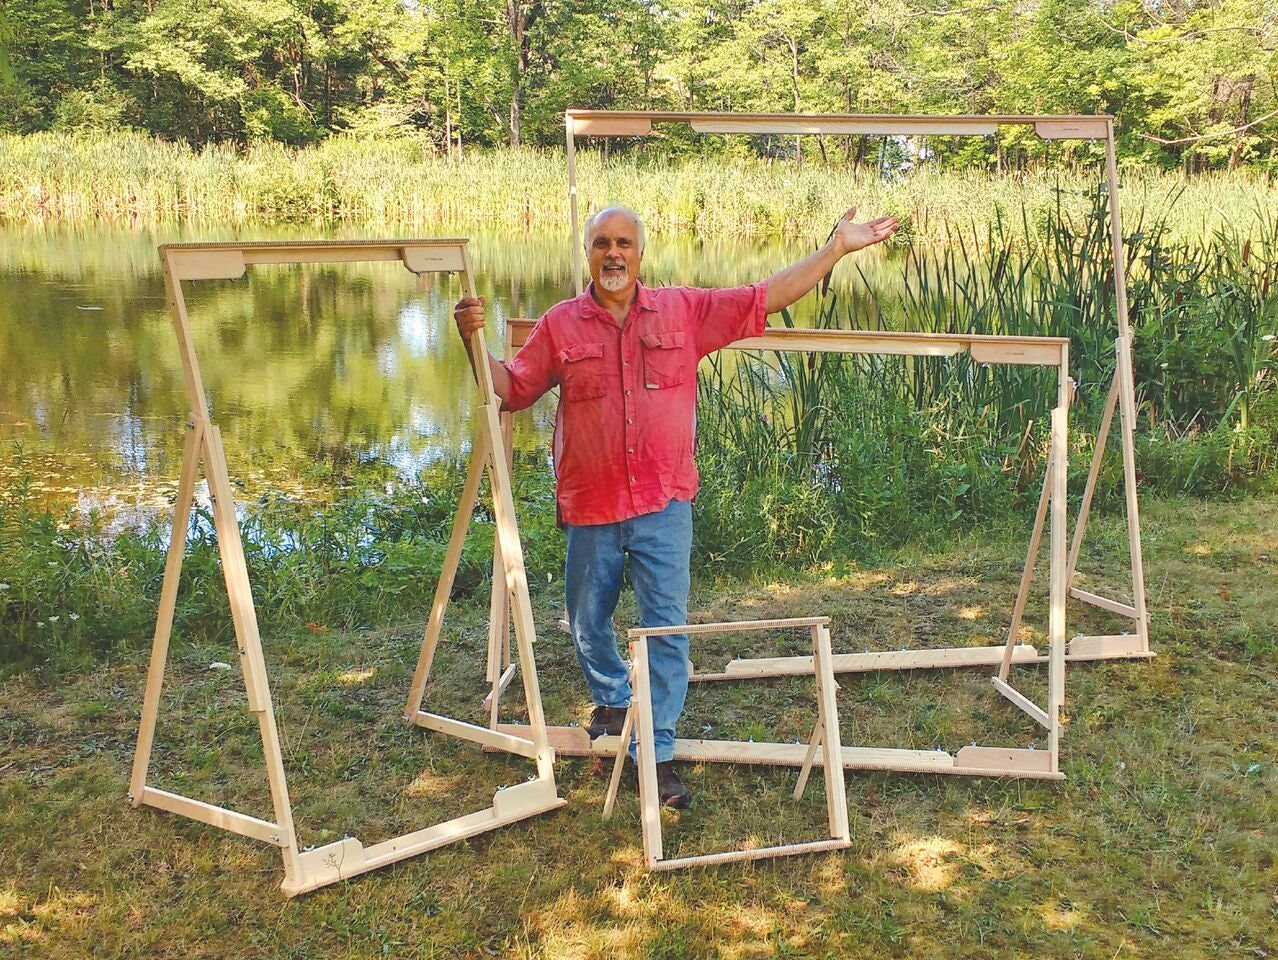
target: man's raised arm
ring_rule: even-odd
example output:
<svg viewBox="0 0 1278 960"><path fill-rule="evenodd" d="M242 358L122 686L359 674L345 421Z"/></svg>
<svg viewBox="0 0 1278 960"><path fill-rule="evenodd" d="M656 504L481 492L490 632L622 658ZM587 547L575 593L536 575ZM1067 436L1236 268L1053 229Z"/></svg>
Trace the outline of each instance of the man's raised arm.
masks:
<svg viewBox="0 0 1278 960"><path fill-rule="evenodd" d="M897 219L889 216L880 217L865 223L855 223L856 208L850 208L839 221L827 242L811 255L777 273L767 280L766 301L766 313L775 313L791 305L807 293L847 254L887 239L895 233L899 226Z"/></svg>

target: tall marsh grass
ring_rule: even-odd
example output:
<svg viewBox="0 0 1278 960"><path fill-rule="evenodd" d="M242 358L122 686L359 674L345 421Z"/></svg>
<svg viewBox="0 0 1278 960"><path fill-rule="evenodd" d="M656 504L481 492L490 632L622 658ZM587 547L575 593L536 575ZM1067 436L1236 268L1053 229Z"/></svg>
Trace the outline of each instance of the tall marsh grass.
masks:
<svg viewBox="0 0 1278 960"><path fill-rule="evenodd" d="M172 219L227 225L258 221L349 222L389 227L431 225L563 226L568 218L565 159L561 150L518 149L468 153L462 162L438 155L415 140L335 138L302 150L271 144L194 148L121 131L106 137L52 133L0 137L0 221ZM1062 210L1087 213L1096 177L1031 175L1004 178L926 168L892 181L835 167L739 157L669 160L652 148L606 156L594 150L579 150L579 187L587 206L619 201L638 209L656 230L754 236L812 235L814 224L827 225L853 203L867 213L881 211L902 216L913 239L945 239L957 225L970 228L1013 219L1009 234L1038 237ZM1206 176L1185 183L1175 176L1133 171L1124 174L1124 217L1132 220L1151 210L1175 238L1191 239L1231 223L1245 233L1255 219L1270 220L1278 213L1278 195L1269 179L1254 173Z"/></svg>
<svg viewBox="0 0 1278 960"><path fill-rule="evenodd" d="M777 354L716 361L701 384L699 427L703 482L700 544L703 558L731 563L805 563L860 556L884 546L1032 509L1045 466L1050 410L1056 399L1054 376L1035 367L978 365L969 359ZM1126 239L1137 402L1140 480L1144 489L1205 493L1248 482L1273 470L1278 456L1278 218L1264 222L1245 239L1228 227L1193 242L1176 239L1165 217L1136 223ZM1080 386L1072 412L1072 490L1081 490L1114 366L1117 325L1104 190L1097 190L1085 216L1060 208L1030 245L1010 242L1000 220L987 225L983 236L954 231L945 245L915 245L909 250L904 296L880 297L866 279L872 312L827 295L818 316L821 327L1069 337L1072 375ZM1120 495L1119 460L1112 456L1100 487L1102 500Z"/></svg>

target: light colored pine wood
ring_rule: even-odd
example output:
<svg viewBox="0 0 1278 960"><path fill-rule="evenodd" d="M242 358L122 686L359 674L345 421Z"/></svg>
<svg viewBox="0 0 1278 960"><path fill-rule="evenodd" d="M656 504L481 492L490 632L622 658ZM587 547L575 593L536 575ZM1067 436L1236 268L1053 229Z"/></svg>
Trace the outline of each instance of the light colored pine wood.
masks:
<svg viewBox="0 0 1278 960"><path fill-rule="evenodd" d="M1120 427L1122 432L1127 524L1131 573L1131 589L1138 635L1141 639L1142 653L1149 650L1148 633L1149 618L1147 609L1135 458L1134 424L1136 419L1130 335L1119 338L1120 406Z"/></svg>
<svg viewBox="0 0 1278 960"><path fill-rule="evenodd" d="M1007 639L1001 659L998 677L1006 682L1014 658L1023 615L1032 582L1044 526L1051 497L1052 467L1050 453L1044 473L1044 480L1036 511L1024 566L1008 630Z"/></svg>
<svg viewBox="0 0 1278 960"><path fill-rule="evenodd" d="M648 645L650 635L685 631L685 627L634 628L628 632L633 666L631 677L633 697L621 738L600 738L588 747L593 752L615 749L614 767L604 807L605 819L611 815L627 746L632 716L637 727L636 748L640 786L641 824L646 865L651 869L669 869L703 863L722 863L765 858L848 845L849 827L836 698L837 687L830 664L831 650L827 616L700 625L700 632L734 632L775 629L779 626L808 628L811 636L817 697L817 727L803 759L795 799L800 799L818 751L822 753L830 840L669 860L664 860L652 722ZM769 755L756 753L754 762L771 763ZM757 746L738 742L724 743L727 748Z"/></svg>
<svg viewBox="0 0 1278 960"><path fill-rule="evenodd" d="M1068 592L1069 597L1097 607L1126 617L1133 620L1137 619L1135 607L1090 592L1075 588L1071 588Z"/></svg>
<svg viewBox="0 0 1278 960"><path fill-rule="evenodd" d="M282 850L286 879L297 871L298 853L291 805L273 704L270 694L267 673L243 550L220 430L216 425L209 425L204 433L206 471L222 563L249 706L257 715L265 765L275 820L285 841Z"/></svg>
<svg viewBox="0 0 1278 960"><path fill-rule="evenodd" d="M1000 677L994 677L990 679L994 687L998 692L1046 729L1051 729L1051 723L1046 712L1036 705L1027 697L1017 691Z"/></svg>
<svg viewBox="0 0 1278 960"><path fill-rule="evenodd" d="M566 112L565 117L566 147L566 160L570 213L570 244L572 255L574 289L578 297L583 291L583 248L584 238L580 221L575 154L575 130L576 122L571 112Z"/></svg>
<svg viewBox="0 0 1278 960"><path fill-rule="evenodd" d="M820 750L825 721L824 717L819 717L814 726L792 796L795 801L801 800L816 759Z"/></svg>
<svg viewBox="0 0 1278 960"><path fill-rule="evenodd" d="M483 702L484 708L489 712L489 727L496 730L500 719L500 698L515 675L511 652L511 616L499 541L494 537L489 620L488 677L492 687ZM508 318L506 322L504 361L509 364L517 351L527 341L536 321L519 318ZM513 469L513 413L503 410L498 413L502 437L502 446L508 468Z"/></svg>
<svg viewBox="0 0 1278 960"><path fill-rule="evenodd" d="M628 754L628 747L632 737L635 718L635 710L633 704L626 712L621 733L617 740L617 748L613 767L602 813L602 819L607 820L611 818L618 793L625 761ZM632 691L634 683L633 670L631 675Z"/></svg>
<svg viewBox="0 0 1278 960"><path fill-rule="evenodd" d="M279 825L232 810L154 788L144 787L137 796L138 802L187 817L224 830L277 846L285 846L289 841Z"/></svg>
<svg viewBox="0 0 1278 960"><path fill-rule="evenodd" d="M574 133L584 136L647 136L652 130L652 121L642 118L587 118L569 119L574 125Z"/></svg>
<svg viewBox="0 0 1278 960"><path fill-rule="evenodd" d="M242 252L238 249L218 250L205 249L179 250L175 249L171 256L172 268L178 280L238 279L244 275L246 266Z"/></svg>
<svg viewBox="0 0 1278 960"><path fill-rule="evenodd" d="M1021 115L1017 114L961 115L814 114L794 113L650 111L620 111L569 109L565 115L571 133L584 136L617 137L641 137L650 134L653 123L687 123L698 133L792 135L796 134L917 136L926 135L990 136L1003 126L1029 126L1038 137L1050 140L1079 139L1104 139L1109 132L1111 118L1104 115Z"/></svg>
<svg viewBox="0 0 1278 960"><path fill-rule="evenodd" d="M867 672L994 665L1000 663L1004 652L1003 646L970 647L891 651L854 654L834 654L831 658L832 670L836 673ZM753 679L786 676L810 676L813 672L813 660L809 655L771 658L741 658L729 661L720 673L693 673L689 679L694 682ZM1032 645L1018 644L1013 649L1013 663L1034 663L1038 658L1038 652Z"/></svg>
<svg viewBox="0 0 1278 960"><path fill-rule="evenodd" d="M476 429L468 469L435 592L430 615L423 636L423 644L410 686L409 694L405 709L405 716L410 717L420 709L426 685L429 679L433 658L442 633L443 621L477 498L489 450L484 429Z"/></svg>
<svg viewBox="0 0 1278 960"><path fill-rule="evenodd" d="M1067 584L1067 525L1068 413L1071 389L1066 371L1067 355L1062 362L1057 406L1052 412L1051 444L1052 492L1049 556L1049 622L1048 705L1050 761L1052 771L1058 771L1061 725L1060 720L1065 700L1065 663Z"/></svg>
<svg viewBox="0 0 1278 960"><path fill-rule="evenodd" d="M195 487L198 474L202 441L202 421L193 421L188 424L177 493L174 517L144 694L138 735L130 781L130 799L135 807L141 803L152 751L169 645Z"/></svg>
<svg viewBox="0 0 1278 960"><path fill-rule="evenodd" d="M1110 131L1110 122L1107 118L1098 117L1094 118L1079 118L1044 120L1034 121L1034 130L1037 136L1044 140L1106 139Z"/></svg>
<svg viewBox="0 0 1278 960"><path fill-rule="evenodd" d="M1092 459L1074 530L1073 538L1068 561L1068 583L1072 586L1084 535L1089 521L1090 509L1097 482L1104 458L1110 430L1118 399L1120 378L1116 367L1098 428ZM1118 347L1115 343L1115 356L1117 357Z"/></svg>
<svg viewBox="0 0 1278 960"><path fill-rule="evenodd" d="M1110 234L1120 338L1129 338L1130 331L1112 118L1104 115L997 115L975 116L824 114L769 114L734 112L602 111L574 109L565 112L567 163L575 289L579 295L583 289L575 147L575 133L603 136L646 136L653 123L688 123L697 132L843 133L847 134L921 132L982 135L1006 125L1027 125L1043 140L1098 139L1105 140L1107 189L1110 208ZM745 339L731 346L740 349L759 349L944 356L968 351L980 362L1031 363L1041 361L1051 365L1049 338L913 334L908 332L768 330L760 337ZM1144 652L1148 651L1148 627L1144 607L1144 577L1140 554L1139 522L1135 519L1135 471L1125 482L1130 506L1128 512L1134 586ZM1103 439L1098 444L1071 553L1067 582L1071 582L1104 447ZM1130 435L1124 435L1124 462L1135 457ZM1131 359L1117 364L1131 379ZM712 673L700 679L722 678ZM1025 350L1017 350L1016 343L1025 343ZM1101 433L1108 429L1108 413Z"/></svg>
<svg viewBox="0 0 1278 960"><path fill-rule="evenodd" d="M410 719L416 725L503 751L536 760L538 753L537 747L531 739L513 736L506 733L447 717L418 710Z"/></svg>
<svg viewBox="0 0 1278 960"><path fill-rule="evenodd" d="M534 780L497 791L492 807L366 847L359 840L350 837L301 854L298 876L286 882L281 888L286 896L293 897L421 854L564 806L566 802L555 795L554 785L544 780Z"/></svg>
<svg viewBox="0 0 1278 960"><path fill-rule="evenodd" d="M490 723L490 728L496 730L499 725L498 717L494 705L498 703L501 695L510 685L517 671L517 664L509 663L503 672L494 688L485 697L482 703L483 707L491 712Z"/></svg>
<svg viewBox="0 0 1278 960"><path fill-rule="evenodd" d="M834 839L784 845L752 850L743 850L663 860L652 865L651 869L658 871L669 871L694 866L708 866L775 858L803 854L811 854L846 849L851 846L850 840Z"/></svg>
<svg viewBox="0 0 1278 960"><path fill-rule="evenodd" d="M298 851L273 704L221 432L211 419L193 343L180 281L182 277L216 279L242 275L246 264L399 260L414 273L460 269L468 292L475 291L464 241L322 241L166 245L160 251L192 418L183 461L173 539L169 553L131 781L134 803L152 806L275 845L281 850L286 875L281 888L288 897L564 805L557 795L553 775L553 753L547 739L531 650L533 625L505 458L492 455L489 469L507 587L519 600L513 613L520 646L531 725L529 737L513 737L479 726L420 711L420 690L412 707L415 720L421 725L535 759L538 773L531 781L497 792L491 808L365 848L355 837L308 852ZM208 483L223 572L249 708L257 715L275 818L274 823L144 785L151 750L191 498L201 462ZM485 365L478 379L485 400L478 418L475 451L468 480L471 501L460 504L458 513L470 517L487 453L499 449L501 433L496 414L497 400ZM418 663L422 686L429 671L429 650Z"/></svg>
<svg viewBox="0 0 1278 960"><path fill-rule="evenodd" d="M955 756L940 750L916 750L896 748L843 746L841 751L842 765L845 770L1002 777L1009 774L1003 769L955 766ZM777 743L678 738L675 742L674 759L681 762L802 767L809 745L802 743ZM548 728L557 756L615 758L619 737L601 737L592 741L581 728L552 726ZM500 728L517 736L521 735L522 725L504 723ZM1063 775L1052 774L1049 769L1043 779L1063 779ZM823 754L819 753L813 766L824 766ZM1038 776L1035 771L1020 771L1015 776Z"/></svg>
<svg viewBox="0 0 1278 960"><path fill-rule="evenodd" d="M672 625L651 627L638 627L627 631L630 637L646 637L676 634L698 635L702 634L747 632L788 629L799 627L809 627L830 622L828 617L767 619L699 624Z"/></svg>
<svg viewBox="0 0 1278 960"><path fill-rule="evenodd" d="M1043 338L991 335L970 335L892 331L860 331L769 328L762 335L741 339L728 345L728 349L909 356L953 356L975 350L990 358L985 361L997 364L1027 364L1039 362L1035 358L1047 357L1046 364L1054 365L1059 356L1056 348L1062 341L1058 338Z"/></svg>
<svg viewBox="0 0 1278 960"><path fill-rule="evenodd" d="M814 653L817 663L816 677L819 708L818 717L823 724L822 745L825 764L824 770L830 833L835 840L849 841L850 835L844 774L841 761L842 749L837 701L835 693L838 687L831 668L831 641L827 623L813 626Z"/></svg>
<svg viewBox="0 0 1278 960"><path fill-rule="evenodd" d="M734 118L695 120L690 123L693 130L699 133L732 134L815 135L875 135L898 136L943 135L995 135L999 127L994 123L975 123L911 120L905 119L894 122L884 118L874 118L866 120L808 119L779 117L775 120L741 119Z"/></svg>
<svg viewBox="0 0 1278 960"><path fill-rule="evenodd" d="M641 831L645 862L650 869L663 858L663 845L660 817L660 802L657 782L654 746L655 734L651 707L650 662L646 636L631 636L630 649L633 666L632 701L630 709L636 713L635 723L637 729L636 748L640 801Z"/></svg>
<svg viewBox="0 0 1278 960"><path fill-rule="evenodd" d="M1134 634L1079 636L1072 639L1068 645L1073 659L1089 660L1127 658L1144 656L1153 657L1152 653L1143 649L1139 635Z"/></svg>
<svg viewBox="0 0 1278 960"><path fill-rule="evenodd" d="M1003 770L1020 775L1037 773L1057 773L1048 751L1008 748L998 748L978 746L968 746L960 749L955 758L955 766L988 771Z"/></svg>

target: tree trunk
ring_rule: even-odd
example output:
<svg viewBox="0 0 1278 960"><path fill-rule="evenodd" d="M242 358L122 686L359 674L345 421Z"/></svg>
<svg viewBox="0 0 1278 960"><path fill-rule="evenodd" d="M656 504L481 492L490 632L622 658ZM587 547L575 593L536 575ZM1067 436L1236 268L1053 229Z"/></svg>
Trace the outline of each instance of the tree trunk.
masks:
<svg viewBox="0 0 1278 960"><path fill-rule="evenodd" d="M521 101L525 78L529 64L529 30L541 14L541 0L507 0L506 10L513 54L509 119L509 141L511 146L516 147L521 143L520 127L521 113Z"/></svg>

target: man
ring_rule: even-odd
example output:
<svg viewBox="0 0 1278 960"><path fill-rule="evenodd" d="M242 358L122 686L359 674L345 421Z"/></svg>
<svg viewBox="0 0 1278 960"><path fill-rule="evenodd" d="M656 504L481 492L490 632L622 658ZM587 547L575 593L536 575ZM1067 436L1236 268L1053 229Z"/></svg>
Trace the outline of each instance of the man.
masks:
<svg viewBox="0 0 1278 960"><path fill-rule="evenodd" d="M766 317L802 298L844 255L889 238L899 226L895 217L881 217L862 224L854 222L855 208L848 210L822 248L763 282L733 289L647 288L638 279L646 242L642 220L630 209L611 205L587 220L584 239L592 282L584 294L556 305L543 316L508 367L487 356L496 392L510 411L526 408L552 387L561 387L554 441L559 519L567 538L565 589L568 618L576 652L596 706L588 730L591 737L619 733L631 695L627 666L620 656L612 624L627 555L642 627L685 624L690 579L691 505L699 484L693 458L697 365L702 357L736 340L763 333ZM688 682L688 636L681 634L649 639L658 790L663 804L683 809L692 796L673 768L675 724L683 708ZM455 321L469 351L471 333L484 325L483 299L462 299L455 308Z"/></svg>

